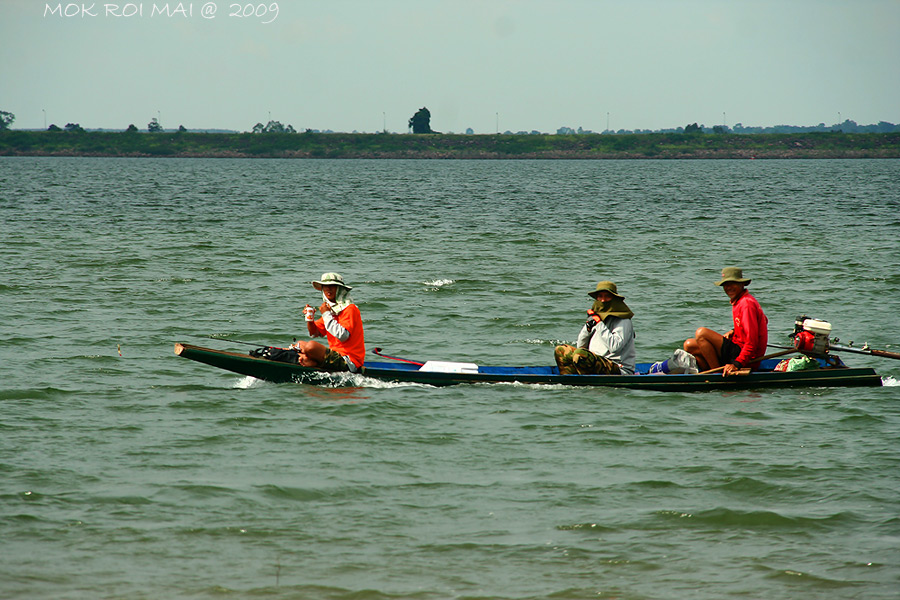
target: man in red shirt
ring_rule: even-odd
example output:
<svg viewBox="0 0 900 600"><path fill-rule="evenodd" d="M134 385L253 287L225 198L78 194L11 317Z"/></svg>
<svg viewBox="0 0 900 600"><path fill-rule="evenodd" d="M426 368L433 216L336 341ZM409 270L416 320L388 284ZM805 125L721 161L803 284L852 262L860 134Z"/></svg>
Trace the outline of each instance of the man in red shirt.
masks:
<svg viewBox="0 0 900 600"><path fill-rule="evenodd" d="M734 328L724 336L706 327L699 328L695 333L695 337L684 342L684 350L695 356L701 371L719 368L724 364L723 375L727 376L744 367L758 368L758 359L764 356L767 345L767 319L756 299L745 288L752 280L744 278L740 268L729 267L722 270L721 279L716 285L722 286L731 301Z"/></svg>

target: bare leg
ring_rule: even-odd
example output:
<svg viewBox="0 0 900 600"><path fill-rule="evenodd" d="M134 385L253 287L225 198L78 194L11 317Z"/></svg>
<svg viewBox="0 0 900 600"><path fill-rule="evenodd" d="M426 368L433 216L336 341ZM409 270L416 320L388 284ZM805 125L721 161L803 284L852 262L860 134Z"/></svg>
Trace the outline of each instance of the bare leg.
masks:
<svg viewBox="0 0 900 600"><path fill-rule="evenodd" d="M327 348L319 342L312 341L298 342L299 354L299 364L303 366L318 368L324 365Z"/></svg>
<svg viewBox="0 0 900 600"><path fill-rule="evenodd" d="M695 332L695 337L685 341L683 347L685 351L693 355L697 359L699 371L704 371L721 367L719 359L724 338L722 335L708 328L702 327Z"/></svg>

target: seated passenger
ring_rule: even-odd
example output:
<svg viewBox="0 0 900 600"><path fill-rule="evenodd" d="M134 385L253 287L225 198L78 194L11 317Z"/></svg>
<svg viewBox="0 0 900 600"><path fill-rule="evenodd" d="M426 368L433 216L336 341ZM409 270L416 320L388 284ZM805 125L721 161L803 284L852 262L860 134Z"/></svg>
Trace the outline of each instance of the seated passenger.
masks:
<svg viewBox="0 0 900 600"><path fill-rule="evenodd" d="M298 342L291 347L300 351L299 361L301 365L314 367L329 371L343 371L358 372L364 364L365 350L364 331L360 312L349 294L351 287L345 284L341 275L334 273L324 273L319 281L313 281L312 285L323 294L323 302L319 309L322 314L321 319L315 320L315 308L308 305L303 309L310 337L327 337L328 348L316 341Z"/></svg>
<svg viewBox="0 0 900 600"><path fill-rule="evenodd" d="M752 280L744 278L740 268L729 267L722 270L721 279L715 284L722 287L732 303L733 329L724 335L705 327L696 330L695 337L684 342L683 349L695 357L701 371L716 369L724 365L723 375L728 376L744 367L759 368L758 359L765 355L767 344L767 319L756 299L745 288Z"/></svg>
<svg viewBox="0 0 900 600"><path fill-rule="evenodd" d="M618 374L633 375L635 370L635 335L632 323L633 313L624 302L624 297L618 294L616 284L610 281L600 281L593 292L587 294L596 300L588 311L588 319L580 331L575 346L567 345L556 346L555 357L560 374Z"/></svg>

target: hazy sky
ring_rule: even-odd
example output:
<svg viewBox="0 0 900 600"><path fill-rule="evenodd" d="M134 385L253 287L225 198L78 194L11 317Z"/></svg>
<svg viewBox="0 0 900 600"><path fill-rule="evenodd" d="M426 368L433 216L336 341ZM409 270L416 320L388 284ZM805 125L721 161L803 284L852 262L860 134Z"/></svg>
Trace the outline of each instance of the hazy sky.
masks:
<svg viewBox="0 0 900 600"><path fill-rule="evenodd" d="M299 130L307 128L343 131L407 131L407 121L422 105L431 109L433 129L446 132L535 130L552 133L563 126L601 131L609 124L612 129L661 129L694 123L755 126L832 124L847 118L862 124L900 121L900 0L287 0L254 4L261 16L235 17L232 0L181 2L41 2L30 0L0 0L0 109L16 114L15 129L76 122L87 128L125 129L131 122L143 130L154 116L166 127L248 129L271 118ZM212 17L202 10L210 5L218 9Z"/></svg>

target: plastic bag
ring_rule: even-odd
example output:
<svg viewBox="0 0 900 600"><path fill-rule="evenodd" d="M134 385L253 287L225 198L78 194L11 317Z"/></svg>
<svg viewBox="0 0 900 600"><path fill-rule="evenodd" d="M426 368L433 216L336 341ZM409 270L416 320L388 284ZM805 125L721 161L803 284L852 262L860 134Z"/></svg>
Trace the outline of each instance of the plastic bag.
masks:
<svg viewBox="0 0 900 600"><path fill-rule="evenodd" d="M774 371L783 372L789 372L821 368L817 360L808 356L801 356L783 360L774 368Z"/></svg>

